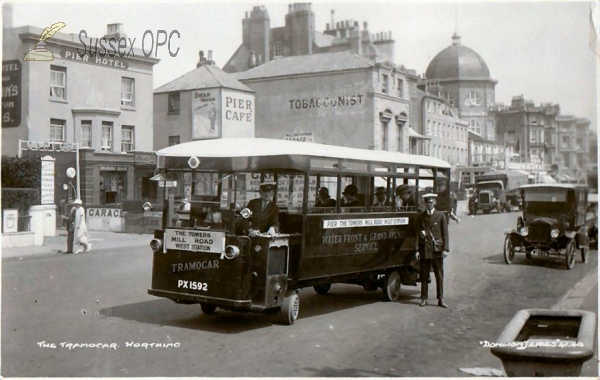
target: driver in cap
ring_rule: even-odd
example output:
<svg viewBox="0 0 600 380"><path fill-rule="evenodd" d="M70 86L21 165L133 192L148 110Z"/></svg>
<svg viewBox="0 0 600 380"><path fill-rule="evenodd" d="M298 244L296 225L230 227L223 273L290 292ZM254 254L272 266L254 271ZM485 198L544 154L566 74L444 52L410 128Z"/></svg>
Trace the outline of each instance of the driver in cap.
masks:
<svg viewBox="0 0 600 380"><path fill-rule="evenodd" d="M259 186L259 190L260 198L253 199L248 203L247 207L252 213L250 219L251 223L247 228L249 235L253 236L259 233L267 233L270 235L276 235L279 231L279 209L273 199L276 182L262 182Z"/></svg>

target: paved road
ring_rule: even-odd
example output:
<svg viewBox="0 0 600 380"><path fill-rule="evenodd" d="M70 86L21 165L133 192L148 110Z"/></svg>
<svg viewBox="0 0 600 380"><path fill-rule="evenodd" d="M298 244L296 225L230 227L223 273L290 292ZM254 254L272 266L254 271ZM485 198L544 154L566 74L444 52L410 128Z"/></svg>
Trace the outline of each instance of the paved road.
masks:
<svg viewBox="0 0 600 380"><path fill-rule="evenodd" d="M502 368L501 362L479 343L495 340L506 324L518 310L528 308L579 308L597 312L597 251L591 251L589 264L577 264L573 270L564 270L562 260L543 258L530 261L518 257L511 266L504 264L502 256L503 229L513 227L518 213L463 218L460 224L451 223L451 253L446 262L446 300L451 308L445 310L435 306L418 307L419 288L405 287L400 302L380 303L380 292L366 292L360 286L334 285L328 295L316 295L312 289L302 289L300 317L294 326L273 325L264 315L235 313L218 310L214 316L203 315L197 305L182 305L146 295L150 283L151 253L146 246L78 255L53 256L3 261L2 306L2 375L7 377L192 376L299 376L303 377L354 376L448 377L467 376L460 368ZM583 376L598 376L597 355L584 365ZM104 343L107 348L68 348L67 343ZM136 343L170 343L173 347L135 347ZM53 343L57 348L40 347L39 342Z"/></svg>

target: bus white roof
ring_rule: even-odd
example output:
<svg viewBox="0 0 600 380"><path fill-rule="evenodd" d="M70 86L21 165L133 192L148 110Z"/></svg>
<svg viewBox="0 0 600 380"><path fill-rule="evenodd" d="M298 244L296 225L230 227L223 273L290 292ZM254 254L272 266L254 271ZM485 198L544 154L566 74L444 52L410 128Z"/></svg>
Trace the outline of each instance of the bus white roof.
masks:
<svg viewBox="0 0 600 380"><path fill-rule="evenodd" d="M308 156L321 158L346 159L385 163L399 163L403 164L444 168L452 167L448 162L434 157L395 152L370 150L305 142L301 142L278 139L254 138L222 138L216 139L194 141L168 147L155 152L157 156L180 157L189 157L193 156L217 158L274 156L285 155Z"/></svg>

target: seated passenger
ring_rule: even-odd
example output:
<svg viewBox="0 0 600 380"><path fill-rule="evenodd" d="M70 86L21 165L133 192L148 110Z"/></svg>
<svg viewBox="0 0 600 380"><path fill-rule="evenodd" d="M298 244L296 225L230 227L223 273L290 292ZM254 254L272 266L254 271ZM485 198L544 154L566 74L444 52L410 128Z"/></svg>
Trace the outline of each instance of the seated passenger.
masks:
<svg viewBox="0 0 600 380"><path fill-rule="evenodd" d="M318 194L318 198L315 204L315 207L335 207L337 202L334 199L330 198L328 189L325 187L321 187L319 190Z"/></svg>
<svg viewBox="0 0 600 380"><path fill-rule="evenodd" d="M351 185L346 186L343 192L342 191L343 197L341 206L344 207L358 207L362 206L361 202L357 199L358 193L358 189L355 185L351 184Z"/></svg>
<svg viewBox="0 0 600 380"><path fill-rule="evenodd" d="M275 182L262 182L259 187L260 198L253 199L248 203L247 208L251 210L252 214L250 218L250 223L245 230L247 230L250 236L265 232L271 235L277 234L279 230L279 208L273 200L275 186Z"/></svg>
<svg viewBox="0 0 600 380"><path fill-rule="evenodd" d="M373 204L374 207L380 207L389 206L390 204L389 199L388 201L385 187L377 187L375 192L376 200Z"/></svg>
<svg viewBox="0 0 600 380"><path fill-rule="evenodd" d="M396 205L396 210L408 211L409 210L414 210L415 205L415 201L410 188L409 184L402 184L396 188L396 197L395 201Z"/></svg>

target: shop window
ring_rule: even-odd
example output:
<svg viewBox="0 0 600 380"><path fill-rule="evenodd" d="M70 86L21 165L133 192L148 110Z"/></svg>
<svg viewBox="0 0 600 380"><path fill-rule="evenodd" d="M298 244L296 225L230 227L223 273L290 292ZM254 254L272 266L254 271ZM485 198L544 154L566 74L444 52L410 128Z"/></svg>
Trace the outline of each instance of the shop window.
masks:
<svg viewBox="0 0 600 380"><path fill-rule="evenodd" d="M121 105L131 107L135 107L135 84L134 79L130 78L122 78L121 91Z"/></svg>
<svg viewBox="0 0 600 380"><path fill-rule="evenodd" d="M158 199L157 192L157 182L151 180L151 177L142 177L142 199L145 199L154 200Z"/></svg>
<svg viewBox="0 0 600 380"><path fill-rule="evenodd" d="M174 93L169 93L168 103L168 113L173 114L179 114L180 112L180 92L172 92Z"/></svg>
<svg viewBox="0 0 600 380"><path fill-rule="evenodd" d="M101 141L101 150L104 151L112 151L113 135L113 123L111 122L104 121L102 122Z"/></svg>
<svg viewBox="0 0 600 380"><path fill-rule="evenodd" d="M127 199L126 189L127 191L126 182L126 171L110 172L112 171L101 171L99 180L100 194L100 200L103 205L109 205L120 204L122 201Z"/></svg>
<svg viewBox="0 0 600 380"><path fill-rule="evenodd" d="M51 66L51 70L50 87L50 96L53 98L62 99L66 100L66 68L57 66Z"/></svg>
<svg viewBox="0 0 600 380"><path fill-rule="evenodd" d="M81 133L80 146L83 147L92 147L92 121L90 120L81 120Z"/></svg>
<svg viewBox="0 0 600 380"><path fill-rule="evenodd" d="M122 126L121 133L121 151L124 152L129 152L134 150L135 148L135 136L134 132L135 128L134 126Z"/></svg>
<svg viewBox="0 0 600 380"><path fill-rule="evenodd" d="M180 137L179 135L175 135L173 136L169 136L168 141L169 146L177 145L180 144Z"/></svg>
<svg viewBox="0 0 600 380"><path fill-rule="evenodd" d="M64 142L65 140L64 131L65 133L65 128L66 120L52 119L50 121L50 141L53 142Z"/></svg>

